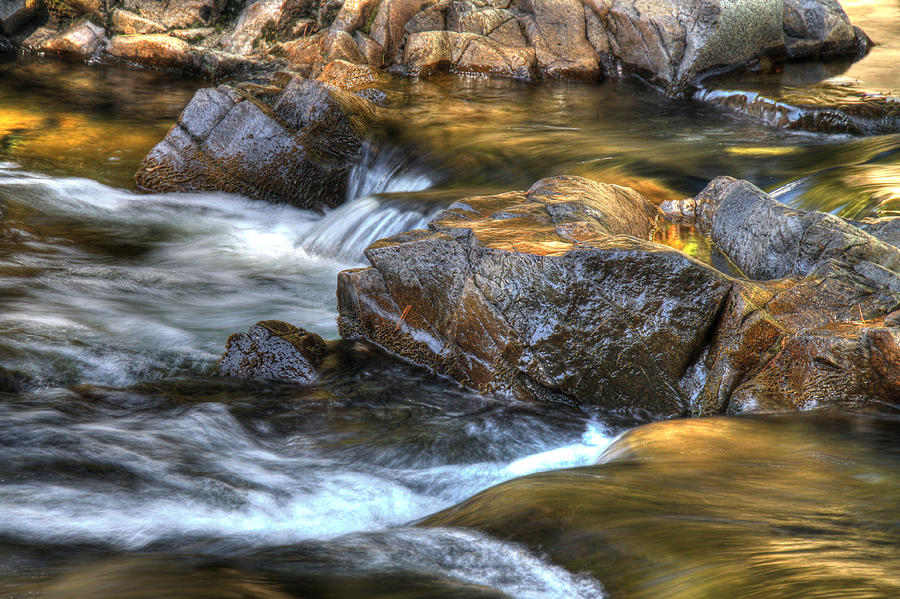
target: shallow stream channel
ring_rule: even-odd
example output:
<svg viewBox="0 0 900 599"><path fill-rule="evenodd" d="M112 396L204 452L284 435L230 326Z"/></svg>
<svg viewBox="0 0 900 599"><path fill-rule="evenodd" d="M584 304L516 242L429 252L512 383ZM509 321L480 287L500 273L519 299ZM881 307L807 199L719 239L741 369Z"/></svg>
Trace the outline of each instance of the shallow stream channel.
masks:
<svg viewBox="0 0 900 599"><path fill-rule="evenodd" d="M654 201L692 196L719 174L747 179L789 204L854 218L900 215L900 135L851 136L791 131L701 99L673 100L637 80L528 83L444 76L419 81L395 80L386 94L427 157L386 147L369 147L342 206L323 215L222 193L146 194L133 188L138 162L163 136L196 90L208 84L164 73L19 55L0 65L0 597L95 598L215 597L542 598L884 598L900 596L900 405L876 413L815 411L790 415L662 421L565 405L535 405L479 394L359 343L341 342L317 384L303 386L231 380L214 375L227 338L260 320L280 319L337 340L335 286L338 271L366 264L362 250L378 239L424 225L457 198L526 188L543 176L573 174L633 187ZM843 6L879 45L861 62L834 68L828 81L839 86L866 85L896 96L900 91L900 3L848 1ZM660 231L657 239L715 264L703 235L675 226ZM803 65L770 76L764 85L796 85L810 74ZM757 75L715 83L717 94L759 84Z"/></svg>

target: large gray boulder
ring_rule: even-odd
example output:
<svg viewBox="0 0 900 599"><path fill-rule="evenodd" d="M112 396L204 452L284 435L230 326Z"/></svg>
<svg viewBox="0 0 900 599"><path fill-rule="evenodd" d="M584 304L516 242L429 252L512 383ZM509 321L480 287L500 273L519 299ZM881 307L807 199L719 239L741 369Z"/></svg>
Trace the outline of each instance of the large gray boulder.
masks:
<svg viewBox="0 0 900 599"><path fill-rule="evenodd" d="M697 393L694 412L703 413L803 409L832 405L850 406L892 404L900 399L900 249L868 233L855 224L829 214L797 210L783 205L748 182L722 177L711 182L696 198L662 204L661 210L673 219L688 222L707 233L713 243L747 279L737 282L724 309L701 369L707 382ZM879 229L889 233L891 222Z"/></svg>
<svg viewBox="0 0 900 599"><path fill-rule="evenodd" d="M349 168L360 158L364 136L376 115L376 107L363 99L318 81L295 78L284 89L270 106L225 85L198 91L167 135L144 159L136 176L137 185L145 189L163 192L213 190L241 193L252 198L287 203L312 210L335 206L344 201Z"/></svg>
<svg viewBox="0 0 900 599"><path fill-rule="evenodd" d="M344 338L367 338L395 353L482 390L511 393L519 397L559 400L668 415L689 411L689 398L680 387L681 379L703 350L704 342L732 285L729 278L680 252L648 241L656 213L654 207L633 190L574 177L558 177L539 181L527 191L461 200L442 213L424 230L413 231L378 242L365 252L372 267L341 272L338 281L339 329Z"/></svg>

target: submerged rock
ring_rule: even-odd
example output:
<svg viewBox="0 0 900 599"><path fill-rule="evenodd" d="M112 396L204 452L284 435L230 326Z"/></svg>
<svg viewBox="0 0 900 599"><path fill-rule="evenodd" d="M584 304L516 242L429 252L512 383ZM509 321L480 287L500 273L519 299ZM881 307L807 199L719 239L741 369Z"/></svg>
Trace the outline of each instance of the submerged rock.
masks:
<svg viewBox="0 0 900 599"><path fill-rule="evenodd" d="M303 383L313 380L325 354L325 343L320 336L282 321L269 320L260 322L250 328L248 333L238 333L228 338L225 352L219 362L220 375L238 378L251 378Z"/></svg>
<svg viewBox="0 0 900 599"><path fill-rule="evenodd" d="M753 116L770 125L782 128L827 133L862 135L874 135L894 133L900 131L900 98L868 91L851 86L832 83L822 83L800 87L781 86L776 90L757 89L751 90L729 89L700 89L693 98Z"/></svg>
<svg viewBox="0 0 900 599"><path fill-rule="evenodd" d="M900 427L897 420L821 413L816 417L678 419L638 427L617 438L593 466L539 473L507 481L420 522L419 526L476 529L497 538L524 544L572 572L587 572L603 583L609 597L691 599L702 597L769 597L792 598L842 596L845 590L867 597L900 596L895 547L897 444Z"/></svg>
<svg viewBox="0 0 900 599"><path fill-rule="evenodd" d="M299 207L314 209L337 205L344 201L349 170L361 154L363 139L376 117L376 107L359 97L317 81L294 78L270 106L229 86L199 90L167 135L144 159L135 177L139 187L156 191L183 191L216 190L241 193L252 198L289 203Z"/></svg>
<svg viewBox="0 0 900 599"><path fill-rule="evenodd" d="M539 181L529 191L460 200L438 216L426 230L413 231L378 242L365 252L372 267L341 272L338 281L339 329L343 337L368 339L395 353L484 391L499 391L534 399L552 399L672 415L688 411L688 399L679 388L679 381L699 354L732 284L727 277L680 252L648 241L656 213L654 207L633 190L574 177L558 177Z"/></svg>

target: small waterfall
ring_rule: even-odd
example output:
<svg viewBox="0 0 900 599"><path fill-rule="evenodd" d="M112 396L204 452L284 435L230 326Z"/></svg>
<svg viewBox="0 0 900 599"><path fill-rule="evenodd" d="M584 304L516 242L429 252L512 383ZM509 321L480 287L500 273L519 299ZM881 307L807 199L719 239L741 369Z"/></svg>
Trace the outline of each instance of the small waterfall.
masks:
<svg viewBox="0 0 900 599"><path fill-rule="evenodd" d="M358 199L384 193L408 192L425 190L432 186L433 182L404 152L395 148L377 148L368 143L365 145L362 161L352 169L349 178L346 200L348 203Z"/></svg>
<svg viewBox="0 0 900 599"><path fill-rule="evenodd" d="M303 249L313 254L343 262L356 262L361 261L364 249L377 240L411 229L424 228L441 207L416 205L410 202L375 197L384 194L421 191L430 188L433 182L420 166L415 165L403 151L392 148L377 149L367 144L362 161L350 173L346 203L329 213L311 229L308 237L301 244Z"/></svg>
<svg viewBox="0 0 900 599"><path fill-rule="evenodd" d="M377 240L402 232L426 227L428 222L439 212L440 206L424 212L404 202L394 201L386 201L373 197L363 197L346 204L330 212L313 227L308 238L302 242L303 249L312 254L342 262L357 262L361 260L365 249Z"/></svg>

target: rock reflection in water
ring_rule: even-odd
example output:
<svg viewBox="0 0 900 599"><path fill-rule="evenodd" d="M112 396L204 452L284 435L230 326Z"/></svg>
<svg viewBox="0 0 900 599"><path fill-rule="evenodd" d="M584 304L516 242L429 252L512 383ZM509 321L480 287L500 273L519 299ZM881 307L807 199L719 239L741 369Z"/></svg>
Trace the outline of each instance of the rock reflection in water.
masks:
<svg viewBox="0 0 900 599"><path fill-rule="evenodd" d="M900 541L897 516L900 493L900 422L859 416L822 414L814 416L755 419L716 418L662 422L634 429L612 444L596 466L534 475L500 485L423 522L428 526L466 526L547 552L552 560L572 571L589 572L603 582L612 597L684 599L733 597L826 598L885 598L900 595Z"/></svg>

